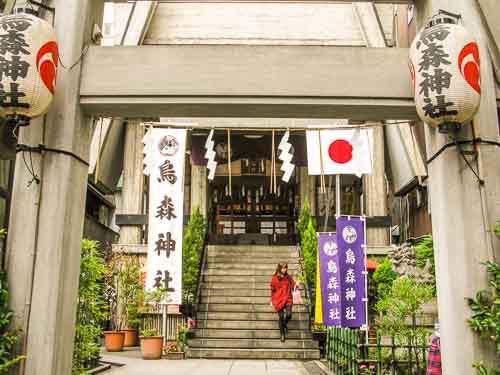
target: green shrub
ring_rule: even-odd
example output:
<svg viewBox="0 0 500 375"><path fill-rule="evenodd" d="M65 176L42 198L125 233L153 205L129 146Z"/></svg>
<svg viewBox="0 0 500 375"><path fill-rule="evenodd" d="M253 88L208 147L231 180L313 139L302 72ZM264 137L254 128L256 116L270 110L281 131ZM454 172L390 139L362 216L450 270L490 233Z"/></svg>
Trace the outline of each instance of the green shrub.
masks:
<svg viewBox="0 0 500 375"><path fill-rule="evenodd" d="M421 306L432 299L433 293L432 286L425 284L418 283L408 277L404 276L394 280L390 288L382 296L376 305L376 309L380 316L377 320L379 334L390 336L394 338L397 345L408 345L414 353L405 352L405 358L412 357L416 359L415 367L420 369L420 364L418 361L418 345L420 347L426 343L428 338L428 331L424 328L418 328L416 319L418 315L422 313Z"/></svg>
<svg viewBox="0 0 500 375"><path fill-rule="evenodd" d="M15 331L11 330L11 324L14 313L8 306L8 302L9 296L8 292L7 275L4 270L0 270L0 374L4 374L8 373L9 369L25 358L21 356L14 356L12 353L19 339L18 335L20 331ZM6 229L0 229L0 238L5 238L6 234Z"/></svg>
<svg viewBox="0 0 500 375"><path fill-rule="evenodd" d="M433 243L433 239L431 235L426 235L416 243L414 247L415 251L416 259L416 263L417 267L423 269L426 265L428 260L431 265L430 273L434 276L435 274L435 263Z"/></svg>
<svg viewBox="0 0 500 375"><path fill-rule="evenodd" d="M489 282L490 286L489 290L483 290L478 292L474 298L469 298L468 303L472 311L472 317L467 321L472 329L479 334L484 339L495 345L497 355L500 355L500 264L493 262L487 262L486 265L489 276Z"/></svg>
<svg viewBox="0 0 500 375"><path fill-rule="evenodd" d="M119 274L120 291L119 296L122 306L126 306L124 310L124 314L123 321L128 328L137 328L139 324L139 307L142 302L143 296L143 285L141 281L142 271L139 259L135 256L128 256L123 258Z"/></svg>
<svg viewBox="0 0 500 375"><path fill-rule="evenodd" d="M155 329L146 329L141 331L140 335L144 337L156 337L160 336L159 332Z"/></svg>
<svg viewBox="0 0 500 375"><path fill-rule="evenodd" d="M383 262L379 264L379 265L373 274L372 278L376 285L376 294L379 299L384 297L391 289L393 282L397 279L397 274L392 270L391 263L389 257L386 257Z"/></svg>
<svg viewBox="0 0 500 375"><path fill-rule="evenodd" d="M83 240L82 247L78 301L77 302L77 318L73 359L72 374L77 375L86 373L86 370L93 362L98 360L100 349L100 338L102 334L102 330L101 325L107 317L107 306L103 296L104 287L103 282L105 269L104 260L99 251L97 241Z"/></svg>
<svg viewBox="0 0 500 375"><path fill-rule="evenodd" d="M317 239L315 227L312 219L310 218L306 229L303 234L301 241L301 248L303 253L304 261L304 269L307 277L307 281L309 285L314 285L316 279L317 255Z"/></svg>
<svg viewBox="0 0 500 375"><path fill-rule="evenodd" d="M197 285L199 274L202 251L204 243L206 227L205 219L197 206L190 218L183 240L183 298L192 300L196 292Z"/></svg>

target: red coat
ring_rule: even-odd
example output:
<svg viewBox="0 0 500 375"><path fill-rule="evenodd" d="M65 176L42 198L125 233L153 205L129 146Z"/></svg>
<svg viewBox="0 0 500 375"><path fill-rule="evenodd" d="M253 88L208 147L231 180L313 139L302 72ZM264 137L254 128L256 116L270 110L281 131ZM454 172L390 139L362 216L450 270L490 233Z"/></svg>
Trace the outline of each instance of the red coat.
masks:
<svg viewBox="0 0 500 375"><path fill-rule="evenodd" d="M274 307L276 311L280 311L285 305L292 304L292 287L296 284L294 280L291 276L287 275L280 279L277 275L273 275L270 283L271 295L271 300Z"/></svg>

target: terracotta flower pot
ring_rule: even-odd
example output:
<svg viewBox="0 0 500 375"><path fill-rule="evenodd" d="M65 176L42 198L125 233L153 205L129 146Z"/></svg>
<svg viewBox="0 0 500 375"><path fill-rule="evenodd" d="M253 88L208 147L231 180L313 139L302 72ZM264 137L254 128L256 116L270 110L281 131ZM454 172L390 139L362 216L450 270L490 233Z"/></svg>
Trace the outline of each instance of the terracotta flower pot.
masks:
<svg viewBox="0 0 500 375"><path fill-rule="evenodd" d="M156 336L150 337L140 336L141 350L144 359L150 360L159 359L161 358L163 349L163 336Z"/></svg>
<svg viewBox="0 0 500 375"><path fill-rule="evenodd" d="M125 329L121 331L125 333L124 342L124 347L133 347L137 345L138 337L138 333L136 329Z"/></svg>
<svg viewBox="0 0 500 375"><path fill-rule="evenodd" d="M105 347L108 352L119 352L123 350L123 346L124 342L125 334L124 332L114 331L106 331L105 333L104 331L105 343Z"/></svg>

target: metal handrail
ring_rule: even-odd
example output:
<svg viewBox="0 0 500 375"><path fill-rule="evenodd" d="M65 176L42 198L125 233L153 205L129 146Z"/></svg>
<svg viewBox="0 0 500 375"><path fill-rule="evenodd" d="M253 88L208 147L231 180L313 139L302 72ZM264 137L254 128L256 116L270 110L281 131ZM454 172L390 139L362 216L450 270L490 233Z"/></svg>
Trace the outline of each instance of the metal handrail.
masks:
<svg viewBox="0 0 500 375"><path fill-rule="evenodd" d="M309 326L311 330L312 328L313 315L312 306L312 294L309 285L306 272L303 263L304 259L300 243L299 244L298 242L297 247L299 254L299 264L301 269L301 273L304 275L305 283L305 289L307 305L309 316Z"/></svg>
<svg viewBox="0 0 500 375"><path fill-rule="evenodd" d="M204 271L205 269L207 260L209 231L210 226L209 225L209 221L207 221L207 224L204 239L202 250L201 260L198 275L196 294L196 299L195 305L196 307L195 312L196 320L198 314L201 297L201 284L203 280Z"/></svg>

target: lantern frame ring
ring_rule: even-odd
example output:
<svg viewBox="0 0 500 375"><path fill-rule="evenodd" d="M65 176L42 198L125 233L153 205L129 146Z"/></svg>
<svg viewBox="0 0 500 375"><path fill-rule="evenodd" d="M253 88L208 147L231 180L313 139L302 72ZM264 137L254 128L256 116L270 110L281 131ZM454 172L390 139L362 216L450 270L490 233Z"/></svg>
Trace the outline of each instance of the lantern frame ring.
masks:
<svg viewBox="0 0 500 375"><path fill-rule="evenodd" d="M30 125L30 117L27 116L14 114L15 115L6 115L5 118L5 123L8 125L16 127L14 128L16 129L20 127L25 127Z"/></svg>

